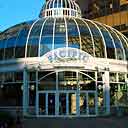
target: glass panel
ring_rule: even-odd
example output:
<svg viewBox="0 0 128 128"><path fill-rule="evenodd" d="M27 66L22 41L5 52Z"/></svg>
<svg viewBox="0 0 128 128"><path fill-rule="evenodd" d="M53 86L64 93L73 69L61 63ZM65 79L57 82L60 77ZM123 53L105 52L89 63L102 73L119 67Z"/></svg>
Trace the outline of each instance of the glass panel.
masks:
<svg viewBox="0 0 128 128"><path fill-rule="evenodd" d="M11 37L13 38L9 38L6 43L5 48L5 59L9 59L14 58L14 48L16 44L15 45L16 41L16 38L18 37Z"/></svg>
<svg viewBox="0 0 128 128"><path fill-rule="evenodd" d="M69 101L69 114L74 115L76 114L76 94L74 93L69 93L69 99L68 97Z"/></svg>
<svg viewBox="0 0 128 128"><path fill-rule="evenodd" d="M30 38L29 41L27 48L27 57L37 57L38 55L38 47L39 41L39 37L35 38Z"/></svg>
<svg viewBox="0 0 128 128"><path fill-rule="evenodd" d="M118 81L121 82L125 82L125 74L123 73L118 73Z"/></svg>
<svg viewBox="0 0 128 128"><path fill-rule="evenodd" d="M77 88L77 83L76 72L70 72L67 71L63 72L59 72L58 77L59 79L59 83L58 84L59 90L76 90Z"/></svg>
<svg viewBox="0 0 128 128"><path fill-rule="evenodd" d="M3 60L4 58L4 48L2 49L0 49L0 60Z"/></svg>
<svg viewBox="0 0 128 128"><path fill-rule="evenodd" d="M93 52L94 53L93 49L94 51L91 37L91 35L88 28L87 28L86 24L82 21L77 19L78 20L76 20L79 26L81 38L81 44L82 42L81 46L82 44L82 50L90 54L90 55L94 56Z"/></svg>
<svg viewBox="0 0 128 128"><path fill-rule="evenodd" d="M53 50L52 49L53 41L53 31L54 19L50 18L45 22L43 29L41 40L40 49L40 56L42 56L49 51Z"/></svg>
<svg viewBox="0 0 128 128"><path fill-rule="evenodd" d="M25 46L23 47L18 47L18 45L15 49L15 58L24 58L25 56Z"/></svg>
<svg viewBox="0 0 128 128"><path fill-rule="evenodd" d="M112 83L110 84L111 90L110 89L111 94L110 92L111 96L111 105L118 106L128 106L128 97L127 99L128 95L127 94L128 88L126 84Z"/></svg>
<svg viewBox="0 0 128 128"><path fill-rule="evenodd" d="M128 50L127 46L126 41L128 42L128 40L124 40L122 36L121 35L117 33L117 34L120 38L122 44L125 51L126 58L128 61Z"/></svg>
<svg viewBox="0 0 128 128"><path fill-rule="evenodd" d="M91 115L95 115L96 114L95 111L95 106L96 108L95 103L95 94L93 93L88 93L88 102L89 114Z"/></svg>
<svg viewBox="0 0 128 128"><path fill-rule="evenodd" d="M116 82L117 80L117 73L114 73L110 72L110 82Z"/></svg>
<svg viewBox="0 0 128 128"><path fill-rule="evenodd" d="M52 74L47 76L40 81L39 90L56 90L56 74L54 73Z"/></svg>
<svg viewBox="0 0 128 128"><path fill-rule="evenodd" d="M39 40L41 30L42 26L42 25L44 21L42 19L38 21L33 27L30 34L28 42L27 52L27 56L30 57L37 57L38 55Z"/></svg>
<svg viewBox="0 0 128 128"><path fill-rule="evenodd" d="M5 51L5 59L9 59L14 58L14 48L6 48Z"/></svg>
<svg viewBox="0 0 128 128"><path fill-rule="evenodd" d="M98 72L97 75L97 79L98 81L102 81L102 78L104 73L102 72Z"/></svg>
<svg viewBox="0 0 128 128"><path fill-rule="evenodd" d="M96 86L95 81L90 78L88 78L90 77L84 74L79 73L79 82L80 90L95 90L96 88Z"/></svg>
<svg viewBox="0 0 128 128"><path fill-rule="evenodd" d="M57 48L63 47L66 47L66 31L64 19L57 19L56 21L55 30L55 35L54 42L54 46L55 50Z"/></svg>
<svg viewBox="0 0 128 128"><path fill-rule="evenodd" d="M14 72L14 78L15 82L22 82L23 80L23 72Z"/></svg>
<svg viewBox="0 0 128 128"><path fill-rule="evenodd" d="M114 43L113 45L112 39L109 34L107 30L105 30L105 28L98 24L97 24L101 31L104 37L107 51L107 57L109 58L111 58L115 59L116 58L115 56L115 52Z"/></svg>
<svg viewBox="0 0 128 128"><path fill-rule="evenodd" d="M41 115L45 115L46 113L46 94L42 94L44 93L40 94L39 95L39 114Z"/></svg>
<svg viewBox="0 0 128 128"><path fill-rule="evenodd" d="M29 29L29 27L25 27L27 28L24 28L20 31L16 41L15 54L15 58L21 58L25 57L25 47L28 33Z"/></svg>
<svg viewBox="0 0 128 128"><path fill-rule="evenodd" d="M85 115L87 114L87 97L86 93L81 93L80 96L80 114Z"/></svg>
<svg viewBox="0 0 128 128"><path fill-rule="evenodd" d="M66 93L60 93L59 96L59 115L66 115Z"/></svg>
<svg viewBox="0 0 128 128"><path fill-rule="evenodd" d="M68 19L67 22L68 38L68 45L69 47L78 48L79 50L80 46L79 34L78 31L77 26L74 20L70 19Z"/></svg>
<svg viewBox="0 0 128 128"><path fill-rule="evenodd" d="M123 51L120 40L119 40L117 35L109 28L107 28L111 34L114 40L115 45L117 54L117 59L121 60L124 59Z"/></svg>
<svg viewBox="0 0 128 128"><path fill-rule="evenodd" d="M3 84L0 88L0 106L22 106L22 93L23 95L21 87L23 85L16 83L18 84L10 84L6 85L8 84Z"/></svg>
<svg viewBox="0 0 128 128"><path fill-rule="evenodd" d="M53 93L49 93L48 96L48 115L55 115L55 94Z"/></svg>
<svg viewBox="0 0 128 128"><path fill-rule="evenodd" d="M104 100L103 87L103 83L102 82L98 82L97 85L98 101L98 111L100 115L104 114L105 113Z"/></svg>
<svg viewBox="0 0 128 128"><path fill-rule="evenodd" d="M99 57L104 58L105 56L105 50L104 43L102 37L100 33L96 27L96 26L91 23L92 22L86 21L88 24L90 28L93 35L95 47L95 53L96 57Z"/></svg>

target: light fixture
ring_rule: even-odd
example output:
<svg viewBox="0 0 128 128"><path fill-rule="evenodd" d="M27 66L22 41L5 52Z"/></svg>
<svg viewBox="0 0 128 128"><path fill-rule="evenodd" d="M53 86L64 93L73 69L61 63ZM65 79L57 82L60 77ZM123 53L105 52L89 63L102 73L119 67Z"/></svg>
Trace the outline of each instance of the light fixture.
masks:
<svg viewBox="0 0 128 128"><path fill-rule="evenodd" d="M69 80L67 83L69 86L71 84Z"/></svg>
<svg viewBox="0 0 128 128"><path fill-rule="evenodd" d="M73 86L73 81L71 81L71 86Z"/></svg>
<svg viewBox="0 0 128 128"><path fill-rule="evenodd" d="M102 85L98 85L98 89L101 90L102 89Z"/></svg>
<svg viewBox="0 0 128 128"><path fill-rule="evenodd" d="M35 88L34 84L33 86L32 84L30 89L31 89L33 92Z"/></svg>
<svg viewBox="0 0 128 128"><path fill-rule="evenodd" d="M23 85L21 85L21 89L23 92Z"/></svg>
<svg viewBox="0 0 128 128"><path fill-rule="evenodd" d="M4 86L2 83L0 87L1 89L5 87Z"/></svg>

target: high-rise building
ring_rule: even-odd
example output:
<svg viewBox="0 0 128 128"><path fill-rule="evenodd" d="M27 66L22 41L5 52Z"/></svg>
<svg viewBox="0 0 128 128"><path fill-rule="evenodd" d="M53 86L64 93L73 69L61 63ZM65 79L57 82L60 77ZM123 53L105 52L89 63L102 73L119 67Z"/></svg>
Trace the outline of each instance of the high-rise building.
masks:
<svg viewBox="0 0 128 128"><path fill-rule="evenodd" d="M128 36L128 0L77 0L77 1L79 4L81 8L82 12L84 18L92 19L96 21L98 21L113 27L120 31L127 36Z"/></svg>

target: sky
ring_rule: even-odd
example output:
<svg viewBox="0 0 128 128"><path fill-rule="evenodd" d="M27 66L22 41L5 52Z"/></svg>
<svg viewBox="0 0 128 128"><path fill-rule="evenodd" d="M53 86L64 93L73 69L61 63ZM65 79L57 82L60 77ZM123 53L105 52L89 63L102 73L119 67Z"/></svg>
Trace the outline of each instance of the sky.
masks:
<svg viewBox="0 0 128 128"><path fill-rule="evenodd" d="M20 23L26 21L38 18L39 13L43 5L45 0L0 0L0 31L3 31L8 28L12 26Z"/></svg>

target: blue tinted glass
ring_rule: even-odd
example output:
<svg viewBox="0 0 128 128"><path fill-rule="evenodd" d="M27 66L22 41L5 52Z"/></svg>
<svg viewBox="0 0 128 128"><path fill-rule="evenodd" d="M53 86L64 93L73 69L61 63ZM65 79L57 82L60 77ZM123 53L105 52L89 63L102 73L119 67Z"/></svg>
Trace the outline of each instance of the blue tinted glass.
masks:
<svg viewBox="0 0 128 128"><path fill-rule="evenodd" d="M0 49L5 47L5 44L7 40L0 40Z"/></svg>
<svg viewBox="0 0 128 128"><path fill-rule="evenodd" d="M101 30L102 34L103 34L106 45L106 47L113 48L114 48L114 43L113 45L112 40L107 31L106 31L102 29Z"/></svg>
<svg viewBox="0 0 128 128"><path fill-rule="evenodd" d="M54 46L55 50L57 48L63 47L66 47L66 31L64 19L57 19L56 22L55 29L54 42Z"/></svg>
<svg viewBox="0 0 128 128"><path fill-rule="evenodd" d="M111 35L110 36L109 31L106 30L105 27L104 27L100 25L97 26L100 28L100 29L104 37L105 43L106 44L107 56L108 58L112 58L115 59L116 58L115 53L115 49Z"/></svg>
<svg viewBox="0 0 128 128"><path fill-rule="evenodd" d="M50 4L50 8L53 8L53 1L51 1Z"/></svg>
<svg viewBox="0 0 128 128"><path fill-rule="evenodd" d="M30 38L28 44L28 45L32 44L30 45L39 45L39 37L34 37L36 38L32 37L34 38Z"/></svg>
<svg viewBox="0 0 128 128"><path fill-rule="evenodd" d="M117 35L110 29L108 27L110 34L111 32L112 37L113 37L116 49L117 55L117 59L124 59L123 49L122 48L120 40L119 40Z"/></svg>
<svg viewBox="0 0 128 128"><path fill-rule="evenodd" d="M76 25L74 21L73 20L69 20L67 21L68 25L67 23L68 35L71 36L79 36L78 30Z"/></svg>
<svg viewBox="0 0 128 128"><path fill-rule="evenodd" d="M16 42L16 37L11 37L13 38L10 38L7 40L5 48L14 47Z"/></svg>
<svg viewBox="0 0 128 128"><path fill-rule="evenodd" d="M98 57L103 57L101 58L105 57L105 45L104 47L105 43L104 45L105 42L104 42L100 33L100 32L95 24L91 23L91 21L86 21L87 25L88 24L93 35L94 42L95 48L95 56Z"/></svg>
<svg viewBox="0 0 128 128"><path fill-rule="evenodd" d="M53 40L53 37L48 36L50 37L42 37L41 44L47 45L48 43L48 46L47 47L51 49Z"/></svg>
<svg viewBox="0 0 128 128"><path fill-rule="evenodd" d="M69 44L69 47L78 48L79 50L80 46L77 44Z"/></svg>
<svg viewBox="0 0 128 128"><path fill-rule="evenodd" d="M57 2L54 3L54 8L57 8Z"/></svg>
<svg viewBox="0 0 128 128"><path fill-rule="evenodd" d="M41 42L40 47L41 45L40 50L40 56L44 55L45 53L52 50L53 40L53 29L54 19L52 18L50 18L45 22L42 33L41 41L40 44Z"/></svg>
<svg viewBox="0 0 128 128"><path fill-rule="evenodd" d="M30 25L34 23L36 20L31 20L24 23L29 24L30 24Z"/></svg>
<svg viewBox="0 0 128 128"><path fill-rule="evenodd" d="M57 36L53 39L55 40L54 44L55 42L54 46L55 50L57 48L66 47L66 40L65 36L58 36L57 38Z"/></svg>
<svg viewBox="0 0 128 128"><path fill-rule="evenodd" d="M24 46L26 44L28 32L30 30L24 29L23 28L20 32L16 41L16 45L19 46Z"/></svg>
<svg viewBox="0 0 128 128"><path fill-rule="evenodd" d="M77 21L79 27L81 38L81 42L82 50L88 53L93 56L94 56L93 48L93 44L91 35L89 30L85 22L81 20L77 19L76 21Z"/></svg>
<svg viewBox="0 0 128 128"><path fill-rule="evenodd" d="M116 37L114 40L115 40L115 44L116 48L122 48L120 43L120 39L119 41Z"/></svg>
<svg viewBox="0 0 128 128"><path fill-rule="evenodd" d="M75 22L73 19L68 19L67 22L68 38L68 46L75 48L78 47L76 48L80 48L80 41L79 34L76 23Z"/></svg>
<svg viewBox="0 0 128 128"><path fill-rule="evenodd" d="M30 37L28 38L31 38L33 36L39 36L40 34L42 25L35 25L32 29L31 34L30 32Z"/></svg>
<svg viewBox="0 0 128 128"><path fill-rule="evenodd" d="M54 19L53 18L49 18L45 23L43 28L42 35L43 36L49 36L47 35L52 36L53 34L53 29Z"/></svg>
<svg viewBox="0 0 128 128"><path fill-rule="evenodd" d="M122 35L121 35L118 33L117 33L120 38L122 44L125 51L126 58L128 61L128 50L127 45L128 39L126 43L126 40L123 39Z"/></svg>
<svg viewBox="0 0 128 128"><path fill-rule="evenodd" d="M40 56L44 55L46 52L47 54L47 52L52 50L52 47L53 37L42 37L41 43L40 46Z"/></svg>
<svg viewBox="0 0 128 128"><path fill-rule="evenodd" d="M18 38L17 41L17 46L24 46L26 43L26 38L24 37L20 37L22 38Z"/></svg>

